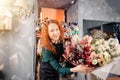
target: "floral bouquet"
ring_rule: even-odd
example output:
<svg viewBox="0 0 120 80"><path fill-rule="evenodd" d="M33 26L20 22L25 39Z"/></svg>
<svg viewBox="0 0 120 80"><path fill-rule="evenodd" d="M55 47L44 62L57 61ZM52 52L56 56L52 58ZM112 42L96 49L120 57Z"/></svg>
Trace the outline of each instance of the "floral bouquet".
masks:
<svg viewBox="0 0 120 80"><path fill-rule="evenodd" d="M65 46L65 54L63 54L63 57L72 64L76 66L77 65L82 64L86 64L90 65L90 56L91 52L90 48L90 44L92 40L92 37L88 36L86 36L82 39L80 41L80 39L77 35L73 35L75 36L72 36L71 42L72 44L68 46Z"/></svg>
<svg viewBox="0 0 120 80"><path fill-rule="evenodd" d="M81 39L76 35L74 35L71 40L71 45L65 46L65 53L63 55L64 58L68 61L75 66L81 64L85 64L91 66L98 67L103 66L111 62L113 58L119 56L120 51L120 47L119 43L117 39L111 38L107 40L103 39L98 39L92 38L92 37L87 35L85 36Z"/></svg>
<svg viewBox="0 0 120 80"><path fill-rule="evenodd" d="M98 68L93 71L92 74L93 74L100 78L104 80L106 80L107 77L109 73L115 74L116 75L120 75L120 71L118 71L119 67L120 67L119 62L120 64L120 45L117 39L113 38L109 38L108 40L101 39L93 41L92 45L91 43L92 47L91 49L94 51L91 53L91 58L96 60L94 61L97 62L101 67Z"/></svg>

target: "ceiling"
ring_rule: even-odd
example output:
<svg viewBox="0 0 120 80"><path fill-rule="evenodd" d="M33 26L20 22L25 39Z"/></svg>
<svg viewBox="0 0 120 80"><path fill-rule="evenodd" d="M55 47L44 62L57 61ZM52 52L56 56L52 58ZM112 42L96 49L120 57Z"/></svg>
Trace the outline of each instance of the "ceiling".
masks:
<svg viewBox="0 0 120 80"><path fill-rule="evenodd" d="M38 0L38 6L41 7L51 8L60 9L67 9L68 8L78 0Z"/></svg>

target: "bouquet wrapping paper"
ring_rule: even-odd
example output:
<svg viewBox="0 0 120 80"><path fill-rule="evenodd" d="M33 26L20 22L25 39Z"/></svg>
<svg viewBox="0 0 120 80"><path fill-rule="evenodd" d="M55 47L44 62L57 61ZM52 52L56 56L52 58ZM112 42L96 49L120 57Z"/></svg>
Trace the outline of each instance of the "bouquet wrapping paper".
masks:
<svg viewBox="0 0 120 80"><path fill-rule="evenodd" d="M106 65L95 69L95 70L91 73L98 77L102 79L102 80L106 80L106 79L109 74L110 73L117 74L115 75L120 75L120 69L119 71L120 65L119 66L120 61L120 57L115 58L112 62L111 62Z"/></svg>

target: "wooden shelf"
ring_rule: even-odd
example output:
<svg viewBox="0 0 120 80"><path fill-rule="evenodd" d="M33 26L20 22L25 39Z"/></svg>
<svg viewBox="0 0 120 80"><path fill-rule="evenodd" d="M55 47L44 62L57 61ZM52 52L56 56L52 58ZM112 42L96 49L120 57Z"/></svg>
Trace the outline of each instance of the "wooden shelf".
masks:
<svg viewBox="0 0 120 80"><path fill-rule="evenodd" d="M120 80L120 77L114 77L112 78L108 78L105 80Z"/></svg>

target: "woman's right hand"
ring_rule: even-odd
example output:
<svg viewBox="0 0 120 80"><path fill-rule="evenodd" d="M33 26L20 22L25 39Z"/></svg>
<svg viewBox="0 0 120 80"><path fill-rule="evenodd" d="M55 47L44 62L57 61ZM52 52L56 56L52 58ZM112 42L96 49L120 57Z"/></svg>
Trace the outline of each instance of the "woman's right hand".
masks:
<svg viewBox="0 0 120 80"><path fill-rule="evenodd" d="M70 69L71 72L78 72L89 73L93 71L94 69L94 67L90 67L87 65L79 65Z"/></svg>

